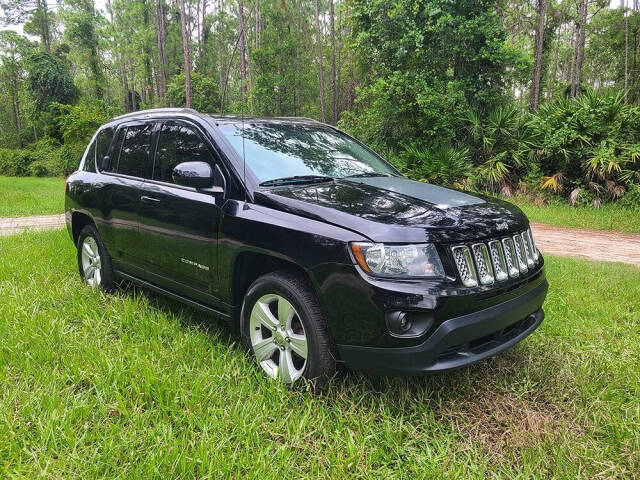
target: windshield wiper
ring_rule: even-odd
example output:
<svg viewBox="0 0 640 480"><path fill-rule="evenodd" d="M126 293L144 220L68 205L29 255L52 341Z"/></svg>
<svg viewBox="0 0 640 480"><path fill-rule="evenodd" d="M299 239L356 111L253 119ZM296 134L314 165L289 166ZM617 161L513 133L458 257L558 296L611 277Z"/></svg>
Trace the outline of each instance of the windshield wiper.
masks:
<svg viewBox="0 0 640 480"><path fill-rule="evenodd" d="M283 177L265 181L258 184L261 186L270 186L290 184L299 183L319 183L324 182L331 181L335 178L329 176L317 175L296 175L298 176Z"/></svg>
<svg viewBox="0 0 640 480"><path fill-rule="evenodd" d="M390 174L378 172L365 172L363 173L355 174L344 177L345 178L367 177L386 177L391 176Z"/></svg>

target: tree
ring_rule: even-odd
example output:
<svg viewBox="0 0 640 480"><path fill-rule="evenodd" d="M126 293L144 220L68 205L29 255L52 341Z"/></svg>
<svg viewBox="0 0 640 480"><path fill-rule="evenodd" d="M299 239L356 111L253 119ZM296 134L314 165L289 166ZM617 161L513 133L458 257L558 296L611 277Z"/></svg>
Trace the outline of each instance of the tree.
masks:
<svg viewBox="0 0 640 480"><path fill-rule="evenodd" d="M184 61L185 83L185 92L186 100L185 105L188 109L192 107L191 80L191 63L189 43L189 35L187 29L186 14L184 0L178 0L180 12L182 39Z"/></svg>
<svg viewBox="0 0 640 480"><path fill-rule="evenodd" d="M24 28L25 32L39 36L41 41L41 45L45 52L51 52L53 13L48 10L47 0L9 0L0 4L4 14L3 24L20 24L24 23Z"/></svg>
<svg viewBox="0 0 640 480"><path fill-rule="evenodd" d="M213 113L217 112L219 108L218 100L220 93L217 83L211 78L203 75L197 72L193 72L191 76L192 100L192 108L202 112ZM167 98L170 104L179 107L186 107L185 73L181 73L173 77L167 88Z"/></svg>
<svg viewBox="0 0 640 480"><path fill-rule="evenodd" d="M331 79L332 101L332 124L336 126L338 117L337 104L338 106L337 100L336 55L335 17L334 8L334 0L330 0L330 19L331 41Z"/></svg>
<svg viewBox="0 0 640 480"><path fill-rule="evenodd" d="M99 43L99 37L96 27L98 20L94 6L93 0L65 0L65 8L63 15L65 22L65 30L64 34L73 46L78 59L77 64L86 64L90 75L91 90L95 99L101 99L103 95L104 85L104 76L98 49Z"/></svg>
<svg viewBox="0 0 640 480"><path fill-rule="evenodd" d="M167 39L166 18L164 0L156 0L155 23L158 55L158 64L156 69L157 73L157 79L156 83L159 97L162 103L166 104L165 99L168 80L167 74L168 66L168 62L165 47Z"/></svg>
<svg viewBox="0 0 640 480"><path fill-rule="evenodd" d="M79 93L73 82L73 78L67 65L63 59L57 55L44 52L40 52L29 57L27 63L27 85L30 93L35 100L36 112L44 112L52 102L67 104L73 104L77 99Z"/></svg>
<svg viewBox="0 0 640 480"><path fill-rule="evenodd" d="M23 37L11 31L0 31L0 93L4 93L8 97L6 101L1 102L3 110L8 107L9 111L5 117L8 121L10 115L12 126L4 125L1 129L0 139L4 145L12 146L16 145L20 146L22 142L21 135L23 129L22 89L25 77L25 57L31 54L34 48L33 44Z"/></svg>
<svg viewBox="0 0 640 480"><path fill-rule="evenodd" d="M577 5L578 14L576 21L576 35L574 55L571 82L571 88L570 93L571 97L576 97L580 92L582 71L584 60L584 55L586 36L586 28L588 8L588 0L578 0Z"/></svg>
<svg viewBox="0 0 640 480"><path fill-rule="evenodd" d="M535 36L534 63L534 67L530 98L530 109L534 114L537 109L539 101L541 80L542 68L543 47L546 15L546 9L547 7L546 0L538 0L538 24Z"/></svg>
<svg viewBox="0 0 640 480"><path fill-rule="evenodd" d="M315 9L316 31L317 54L318 72L318 79L321 114L321 121L326 123L325 106L324 76L323 67L322 40L322 32L320 20L319 5L319 0L315 0Z"/></svg>

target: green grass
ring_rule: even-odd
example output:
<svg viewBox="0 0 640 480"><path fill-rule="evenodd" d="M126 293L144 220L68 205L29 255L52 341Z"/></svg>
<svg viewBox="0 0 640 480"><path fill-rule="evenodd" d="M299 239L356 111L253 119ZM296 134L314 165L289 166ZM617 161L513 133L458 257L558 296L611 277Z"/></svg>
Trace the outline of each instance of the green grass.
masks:
<svg viewBox="0 0 640 480"><path fill-rule="evenodd" d="M33 215L42 215L64 213L64 178L38 177L0 177L0 217L13 217Z"/></svg>
<svg viewBox="0 0 640 480"><path fill-rule="evenodd" d="M627 266L548 257L547 270L551 287L546 306L547 320L525 342L491 360L458 371L421 378L381 378L351 373L340 375L323 394L289 390L267 380L237 344L237 337L220 323L186 307L136 288L108 296L91 290L78 280L74 250L65 231L53 231L0 238L0 477L92 478L98 476L177 478L390 478L578 478L632 478L640 473L640 269Z"/></svg>
<svg viewBox="0 0 640 480"><path fill-rule="evenodd" d="M586 228L600 230L607 230L631 233L640 233L640 209L635 210L610 204L606 204L599 208L584 206L573 207L562 201L552 201L548 206L537 206L525 197L511 197L505 199L521 208L531 221L571 228Z"/></svg>

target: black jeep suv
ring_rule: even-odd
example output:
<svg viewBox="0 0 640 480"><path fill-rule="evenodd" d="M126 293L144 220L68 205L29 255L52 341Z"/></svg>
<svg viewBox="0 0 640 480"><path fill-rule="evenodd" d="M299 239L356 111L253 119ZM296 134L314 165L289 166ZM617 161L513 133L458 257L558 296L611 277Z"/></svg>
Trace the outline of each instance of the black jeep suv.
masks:
<svg viewBox="0 0 640 480"><path fill-rule="evenodd" d="M522 340L543 321L542 306L547 290L542 257L535 246L526 216L510 203L406 179L368 147L335 128L308 119L290 118L265 119L204 115L189 109L158 109L120 116L101 127L90 142L79 168L66 183L66 223L77 250L80 275L90 285L109 290L117 279L125 279L221 317L238 327L245 343L267 375L291 384L302 377L321 383L331 376L339 361L352 368L392 374L414 374L456 368L496 354Z"/></svg>

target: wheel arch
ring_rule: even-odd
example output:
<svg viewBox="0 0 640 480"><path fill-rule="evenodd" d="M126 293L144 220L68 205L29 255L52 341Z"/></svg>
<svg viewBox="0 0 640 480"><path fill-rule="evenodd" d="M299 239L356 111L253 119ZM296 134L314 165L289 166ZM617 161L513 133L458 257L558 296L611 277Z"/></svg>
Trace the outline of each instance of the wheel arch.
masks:
<svg viewBox="0 0 640 480"><path fill-rule="evenodd" d="M238 255L234 261L232 289L232 301L235 306L241 304L245 294L253 282L265 274L273 272L281 271L293 274L304 279L315 292L316 290L313 280L309 272L299 265L292 261L266 253L254 252L243 252Z"/></svg>
<svg viewBox="0 0 640 480"><path fill-rule="evenodd" d="M76 211L72 213L71 222L71 228L72 238L75 246L77 244L78 240L81 230L87 225L95 225L94 220L90 216L82 212Z"/></svg>

